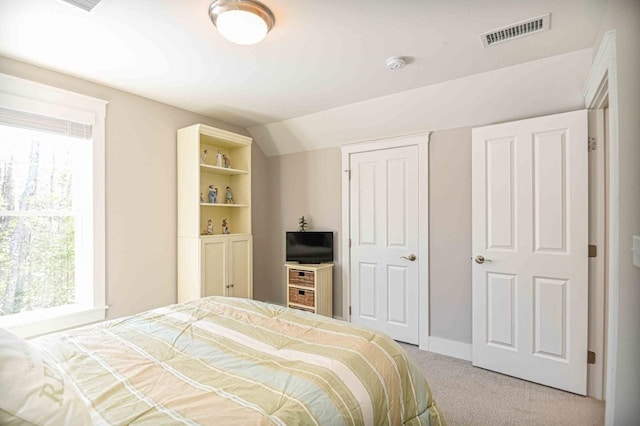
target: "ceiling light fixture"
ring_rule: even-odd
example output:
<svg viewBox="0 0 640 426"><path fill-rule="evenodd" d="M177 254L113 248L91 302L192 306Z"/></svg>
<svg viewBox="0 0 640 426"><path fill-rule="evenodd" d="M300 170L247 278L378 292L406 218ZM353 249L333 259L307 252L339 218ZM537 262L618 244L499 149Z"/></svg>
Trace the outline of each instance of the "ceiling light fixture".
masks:
<svg viewBox="0 0 640 426"><path fill-rule="evenodd" d="M214 0L209 7L209 16L221 35L225 38L234 43L242 45L253 45L263 40L267 34L275 24L275 18L272 12L264 5L258 1L250 0Z"/></svg>

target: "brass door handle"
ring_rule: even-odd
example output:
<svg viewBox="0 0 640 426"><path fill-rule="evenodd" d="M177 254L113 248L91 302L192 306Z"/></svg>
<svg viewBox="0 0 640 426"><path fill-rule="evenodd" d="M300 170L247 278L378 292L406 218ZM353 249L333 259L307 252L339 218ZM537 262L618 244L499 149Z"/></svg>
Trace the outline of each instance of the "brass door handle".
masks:
<svg viewBox="0 0 640 426"><path fill-rule="evenodd" d="M477 255L474 260L475 260L475 262L479 264L488 263L492 263L492 261L493 260L484 258L485 257L481 255Z"/></svg>
<svg viewBox="0 0 640 426"><path fill-rule="evenodd" d="M408 256L401 256L401 258L406 259L413 262L414 261L416 260L416 256L415 254L411 254L407 257Z"/></svg>

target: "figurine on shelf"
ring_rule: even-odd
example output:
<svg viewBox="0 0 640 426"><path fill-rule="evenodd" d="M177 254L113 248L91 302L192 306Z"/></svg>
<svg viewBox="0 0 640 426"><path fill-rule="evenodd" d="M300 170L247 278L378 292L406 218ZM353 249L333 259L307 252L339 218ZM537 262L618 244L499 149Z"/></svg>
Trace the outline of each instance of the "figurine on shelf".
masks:
<svg viewBox="0 0 640 426"><path fill-rule="evenodd" d="M207 227L204 233L206 235L212 235L214 234L213 230L213 226L212 221L210 218L207 223Z"/></svg>
<svg viewBox="0 0 640 426"><path fill-rule="evenodd" d="M214 204L218 203L217 202L217 195L218 189L213 186L214 185L209 185L209 193L208 195L209 203Z"/></svg>
<svg viewBox="0 0 640 426"><path fill-rule="evenodd" d="M222 167L223 165L223 155L219 150L216 156L216 166L218 167Z"/></svg>
<svg viewBox="0 0 640 426"><path fill-rule="evenodd" d="M205 164L205 162L207 154L207 150L206 148L203 152L203 153L200 157L200 162L201 164Z"/></svg>
<svg viewBox="0 0 640 426"><path fill-rule="evenodd" d="M225 234L230 234L230 230L229 226L227 222L227 221L226 217L222 222L222 233Z"/></svg>
<svg viewBox="0 0 640 426"><path fill-rule="evenodd" d="M205 201L202 191L200 194L200 202L202 203L206 202Z"/></svg>
<svg viewBox="0 0 640 426"><path fill-rule="evenodd" d="M226 189L225 200L226 204L234 204L232 192L230 188L230 187L227 186Z"/></svg>
<svg viewBox="0 0 640 426"><path fill-rule="evenodd" d="M226 155L223 154L223 160L225 169L226 168L230 168L230 158Z"/></svg>

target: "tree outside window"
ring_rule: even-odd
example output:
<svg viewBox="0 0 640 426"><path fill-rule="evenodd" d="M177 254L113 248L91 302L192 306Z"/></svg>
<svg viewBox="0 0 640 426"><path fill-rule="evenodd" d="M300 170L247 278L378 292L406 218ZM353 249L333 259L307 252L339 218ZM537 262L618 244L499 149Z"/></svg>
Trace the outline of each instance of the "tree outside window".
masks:
<svg viewBox="0 0 640 426"><path fill-rule="evenodd" d="M78 162L82 160L82 145L85 140L38 131L0 125L0 316L72 304L76 301L76 224L79 218L77 210L77 195Z"/></svg>

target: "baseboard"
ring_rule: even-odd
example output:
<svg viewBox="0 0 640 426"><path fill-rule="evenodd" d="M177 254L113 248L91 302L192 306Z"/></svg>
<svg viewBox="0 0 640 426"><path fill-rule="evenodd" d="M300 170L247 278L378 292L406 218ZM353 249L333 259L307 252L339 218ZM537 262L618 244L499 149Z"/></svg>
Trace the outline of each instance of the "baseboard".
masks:
<svg viewBox="0 0 640 426"><path fill-rule="evenodd" d="M428 351L456 358L462 359L470 362L472 358L472 345L470 344L441 338L432 336L429 336L428 341Z"/></svg>

